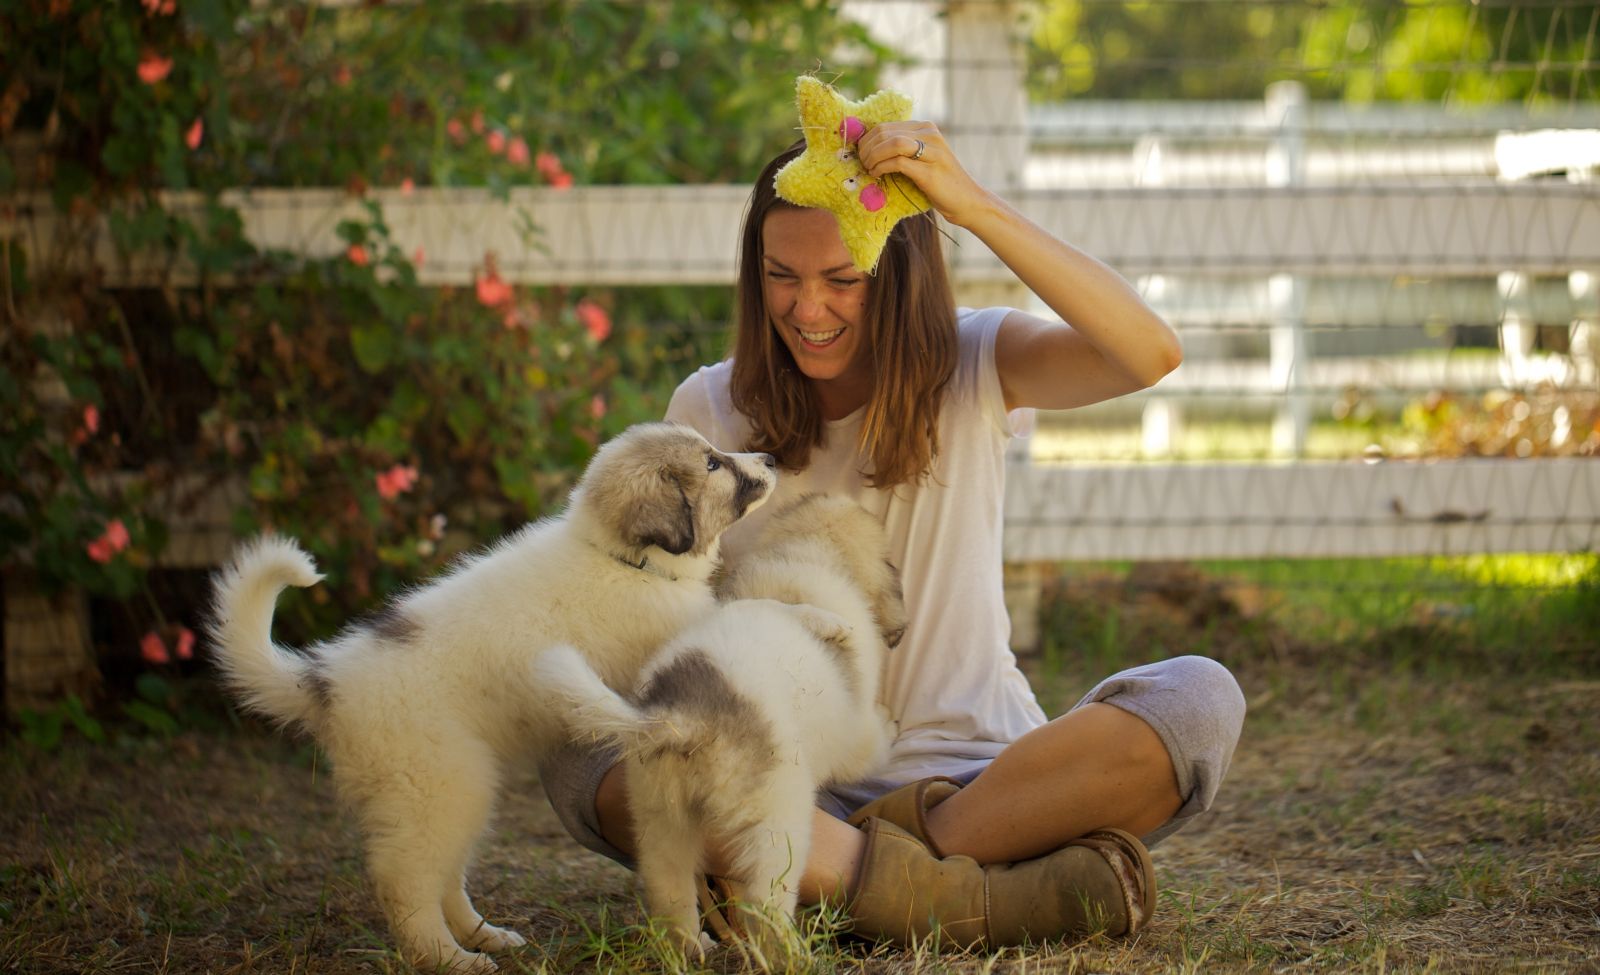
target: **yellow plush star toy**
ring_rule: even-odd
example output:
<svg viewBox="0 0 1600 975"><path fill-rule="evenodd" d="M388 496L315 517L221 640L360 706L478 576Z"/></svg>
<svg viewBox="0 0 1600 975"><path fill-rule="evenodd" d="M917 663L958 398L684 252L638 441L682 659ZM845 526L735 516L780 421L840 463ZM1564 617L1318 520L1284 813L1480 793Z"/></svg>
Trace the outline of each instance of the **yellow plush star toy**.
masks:
<svg viewBox="0 0 1600 975"><path fill-rule="evenodd" d="M901 219L929 210L930 202L910 179L895 173L876 180L865 172L856 155L856 143L867 130L880 123L909 119L911 108L910 98L891 89L878 92L859 102L850 102L832 87L808 74L797 78L797 101L806 145L803 153L778 172L774 183L777 194L791 204L828 209L835 214L844 242L857 269L871 273L892 230Z"/></svg>

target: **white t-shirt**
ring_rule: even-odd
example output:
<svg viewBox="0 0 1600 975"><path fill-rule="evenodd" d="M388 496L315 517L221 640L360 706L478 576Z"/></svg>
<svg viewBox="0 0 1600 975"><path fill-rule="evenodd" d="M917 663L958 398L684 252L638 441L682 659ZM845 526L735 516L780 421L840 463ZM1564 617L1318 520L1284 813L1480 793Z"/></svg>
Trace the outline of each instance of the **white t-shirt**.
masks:
<svg viewBox="0 0 1600 975"><path fill-rule="evenodd" d="M1012 436L1026 433L1032 410L1006 412L994 356L995 335L1009 308L958 309L959 362L946 394L939 422L940 450L928 479L886 490L867 486L860 472L869 463L856 449L864 409L826 425L825 443L813 452L805 471L781 474L773 499L723 535L724 552L734 556L759 531L765 516L803 493L820 492L850 496L883 521L889 535L890 559L900 570L909 619L904 638L886 662L881 698L899 726L889 763L872 782L833 791L863 802L890 788L934 774L961 776L983 766L1005 746L1046 720L1008 645L1010 626L1003 599L1001 550L1006 444ZM694 427L718 448L735 451L747 448L749 421L732 406L729 391L731 363L726 361L699 369L677 388L665 417Z"/></svg>

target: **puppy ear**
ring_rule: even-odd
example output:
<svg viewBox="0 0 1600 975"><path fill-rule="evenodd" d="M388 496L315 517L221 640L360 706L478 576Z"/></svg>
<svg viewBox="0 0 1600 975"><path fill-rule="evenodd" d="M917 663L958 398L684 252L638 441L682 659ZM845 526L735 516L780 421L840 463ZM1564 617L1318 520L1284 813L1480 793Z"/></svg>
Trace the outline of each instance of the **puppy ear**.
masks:
<svg viewBox="0 0 1600 975"><path fill-rule="evenodd" d="M656 546L671 554L680 555L691 550L695 546L696 537L693 508L679 478L666 470L658 473L660 483L643 505L632 525L635 543L641 547Z"/></svg>
<svg viewBox="0 0 1600 975"><path fill-rule="evenodd" d="M886 646L892 649L898 646L902 639L907 625L907 616L899 570L886 559L882 561L889 582L878 592L873 609Z"/></svg>

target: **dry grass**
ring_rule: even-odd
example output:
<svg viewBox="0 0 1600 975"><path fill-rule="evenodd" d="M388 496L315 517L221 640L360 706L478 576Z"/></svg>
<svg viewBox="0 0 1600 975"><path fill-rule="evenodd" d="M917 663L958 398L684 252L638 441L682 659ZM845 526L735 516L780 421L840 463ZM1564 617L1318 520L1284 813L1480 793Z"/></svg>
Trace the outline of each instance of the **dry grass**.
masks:
<svg viewBox="0 0 1600 975"><path fill-rule="evenodd" d="M1147 593L1121 600L1120 647L1173 646L1204 612L1209 652L1236 668L1253 707L1219 807L1155 851L1162 891L1159 918L1140 939L976 956L891 951L819 939L814 969L886 972L1600 971L1600 667L1593 656L1556 655L1545 668L1485 666L1470 631L1454 630L1398 660L1392 640L1313 646L1239 612L1239 599L1199 603L1191 592L1182 599L1152 602ZM351 823L339 811L312 752L255 729L216 728L167 738L122 736L99 746L75 741L45 754L8 739L0 763L0 972L359 973L408 971L387 949L384 928L366 893ZM629 873L572 845L556 822L530 773L516 781L474 875L475 896L487 915L528 933L533 944L502 962L508 971L652 971L671 966L642 928ZM1046 703L1070 701L1109 661L1062 667L1059 649L1033 664ZM1076 615L1107 606L1106 591L1090 583L1057 591L1056 606ZM737 971L737 957L722 957L712 967Z"/></svg>

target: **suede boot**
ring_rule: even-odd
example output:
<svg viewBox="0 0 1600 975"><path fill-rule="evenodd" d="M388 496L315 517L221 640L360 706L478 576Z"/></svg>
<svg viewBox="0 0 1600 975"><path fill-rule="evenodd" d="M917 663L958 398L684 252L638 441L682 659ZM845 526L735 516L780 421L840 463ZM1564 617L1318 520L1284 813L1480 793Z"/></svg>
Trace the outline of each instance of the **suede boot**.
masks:
<svg viewBox="0 0 1600 975"><path fill-rule="evenodd" d="M982 867L966 856L945 857L927 831L926 812L962 788L955 780L935 776L909 784L862 807L847 822L867 832L868 843L852 909L858 932L902 944L927 939L936 929L953 944L992 947L1102 932L1113 936L1132 935L1144 927L1155 907L1155 879L1147 850L1138 839L1120 830L1098 830L1049 854L1029 860ZM924 849L924 858L910 845L913 841Z"/></svg>
<svg viewBox="0 0 1600 975"><path fill-rule="evenodd" d="M948 777L936 776L916 781L886 794L860 808L845 821L856 828L863 828L868 819L877 818L893 824L915 837L937 857L944 857L943 853L929 835L926 822L926 812L961 789L961 783Z"/></svg>
<svg viewBox="0 0 1600 975"><path fill-rule="evenodd" d="M1136 838L1117 830L1098 831L1042 857L1016 863L982 866L968 856L935 857L915 835L876 817L865 822L866 847L849 909L855 933L907 947L933 939L962 948L992 948L1103 933L1114 937L1134 934L1147 923L1154 901L1154 878L1147 852Z"/></svg>

